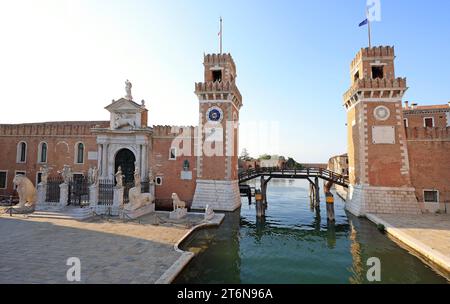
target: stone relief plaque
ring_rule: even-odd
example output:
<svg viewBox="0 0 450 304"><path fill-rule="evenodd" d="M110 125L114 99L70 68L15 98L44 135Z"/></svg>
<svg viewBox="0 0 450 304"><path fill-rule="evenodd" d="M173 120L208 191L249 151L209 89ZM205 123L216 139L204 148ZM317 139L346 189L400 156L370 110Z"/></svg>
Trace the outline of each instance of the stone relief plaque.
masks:
<svg viewBox="0 0 450 304"><path fill-rule="evenodd" d="M208 142L222 142L223 140L223 128L219 127L215 128L214 126L213 128L205 127L205 141Z"/></svg>
<svg viewBox="0 0 450 304"><path fill-rule="evenodd" d="M372 129L372 140L373 144L394 144L396 143L395 136L395 127L393 126L373 126Z"/></svg>
<svg viewBox="0 0 450 304"><path fill-rule="evenodd" d="M88 154L88 160L97 160L98 158L98 152L96 151L89 151Z"/></svg>
<svg viewBox="0 0 450 304"><path fill-rule="evenodd" d="M181 171L181 179L184 180L192 180L192 171Z"/></svg>

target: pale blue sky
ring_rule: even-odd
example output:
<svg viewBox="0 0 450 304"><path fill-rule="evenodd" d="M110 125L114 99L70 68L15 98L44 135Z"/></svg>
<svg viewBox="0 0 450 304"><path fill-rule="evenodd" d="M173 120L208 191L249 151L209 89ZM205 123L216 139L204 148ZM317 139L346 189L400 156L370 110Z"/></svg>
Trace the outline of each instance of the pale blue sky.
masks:
<svg viewBox="0 0 450 304"><path fill-rule="evenodd" d="M204 52L218 52L218 16L224 17L224 51L232 53L238 68L238 85L245 101L241 113L241 149L247 147L254 156L265 151L294 157L302 162L326 161L330 155L346 152L345 112L342 106L342 96L349 86L349 64L359 48L367 46L367 29L357 27L364 18L365 0L255 1L113 1L109 0L63 1L6 1L0 0L0 32L2 39L0 53L1 123L65 120L105 120L110 117L104 108L110 101L124 95L124 81L129 78L133 85L133 95L137 101L145 99L149 107L150 124L197 125L197 99L194 93L194 82L202 80L202 57ZM445 0L426 1L382 0L381 21L373 24L373 44L395 45L397 58L396 65L397 76L407 77L409 88L405 98L423 104L446 103L450 100L450 17L450 2ZM268 124L273 138L267 142L255 142L250 126Z"/></svg>

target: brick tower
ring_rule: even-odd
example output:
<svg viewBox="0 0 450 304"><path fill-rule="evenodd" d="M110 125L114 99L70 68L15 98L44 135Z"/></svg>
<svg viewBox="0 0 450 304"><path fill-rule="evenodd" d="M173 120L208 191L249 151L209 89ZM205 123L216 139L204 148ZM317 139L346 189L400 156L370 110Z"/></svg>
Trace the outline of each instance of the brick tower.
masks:
<svg viewBox="0 0 450 304"><path fill-rule="evenodd" d="M199 123L196 153L197 159L197 182L192 209L203 209L207 204L216 210L232 211L240 207L240 198L238 180L238 135L239 111L242 106L242 97L236 85L236 67L231 54L209 54L204 56L204 82L195 84L195 92L199 100Z"/></svg>
<svg viewBox="0 0 450 304"><path fill-rule="evenodd" d="M368 213L419 213L419 206L411 182L406 137L403 125L402 98L407 89L406 78L396 78L394 64L395 55L393 47L381 47L365 48L360 50L350 65L352 86L344 95L344 104L347 111L348 141L349 172L351 185L349 189L346 206L349 211L359 216Z"/></svg>

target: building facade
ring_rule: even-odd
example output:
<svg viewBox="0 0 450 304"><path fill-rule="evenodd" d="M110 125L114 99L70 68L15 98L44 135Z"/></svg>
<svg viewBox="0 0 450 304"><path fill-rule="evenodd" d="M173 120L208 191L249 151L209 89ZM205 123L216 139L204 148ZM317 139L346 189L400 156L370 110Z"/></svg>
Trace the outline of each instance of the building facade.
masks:
<svg viewBox="0 0 450 304"><path fill-rule="evenodd" d="M387 46L361 49L350 65L351 86L344 96L344 105L347 111L349 176L350 186L347 197L347 209L358 216L368 213L398 213L417 214L433 205L437 208L447 210L449 201L449 177L448 173L450 169L448 105L427 107L403 108L402 99L407 89L406 78L396 78L394 61L395 57L394 48Z"/></svg>
<svg viewBox="0 0 450 304"><path fill-rule="evenodd" d="M127 80L125 97L115 100L104 108L110 112L110 121L76 122L58 122L0 125L0 145L2 149L0 160L0 195L10 195L14 193L13 179L16 174L26 175L36 186L40 181L40 167L47 166L50 170L50 176L56 176L64 165L69 165L74 175L86 176L90 168L98 167L99 179L113 179L120 166L126 182L133 182L135 169L139 169L142 179L154 179L156 204L160 206L170 207L172 202L171 195L175 193L190 206L201 209L208 205L217 210L232 211L240 206L238 179L238 140L239 112L242 106L242 97L236 85L236 67L231 54L209 54L204 56L204 81L195 85L195 92L199 99L199 125L195 127L189 126L148 126L148 112L144 102L136 103L131 95L131 83ZM210 194L222 192L220 196Z"/></svg>

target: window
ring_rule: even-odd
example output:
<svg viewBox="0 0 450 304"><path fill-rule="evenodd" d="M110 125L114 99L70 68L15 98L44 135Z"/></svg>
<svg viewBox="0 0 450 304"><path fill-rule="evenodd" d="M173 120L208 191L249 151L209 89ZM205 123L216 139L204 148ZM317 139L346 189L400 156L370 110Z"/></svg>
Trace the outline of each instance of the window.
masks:
<svg viewBox="0 0 450 304"><path fill-rule="evenodd" d="M39 185L41 183L42 179L42 174L41 172L37 172L36 179L36 185Z"/></svg>
<svg viewBox="0 0 450 304"><path fill-rule="evenodd" d="M155 181L156 185L161 186L162 184L162 177L156 177Z"/></svg>
<svg viewBox="0 0 450 304"><path fill-rule="evenodd" d="M83 164L84 162L84 144L82 143L77 143L75 147L75 163L78 164Z"/></svg>
<svg viewBox="0 0 450 304"><path fill-rule="evenodd" d="M21 142L18 144L17 151L17 162L20 163L25 163L26 161L26 157L27 145L25 142Z"/></svg>
<svg viewBox="0 0 450 304"><path fill-rule="evenodd" d="M176 148L171 148L169 154L169 160L176 160L177 155L176 154Z"/></svg>
<svg viewBox="0 0 450 304"><path fill-rule="evenodd" d="M43 142L42 141L39 145L38 154L38 162L41 163L46 163L47 161L47 143Z"/></svg>
<svg viewBox="0 0 450 304"><path fill-rule="evenodd" d="M426 117L428 118L424 118L424 127L429 128L433 128L434 126L434 118L430 117Z"/></svg>
<svg viewBox="0 0 450 304"><path fill-rule="evenodd" d="M404 118L403 122L404 120L404 127L407 128L408 128L408 119L406 118Z"/></svg>
<svg viewBox="0 0 450 304"><path fill-rule="evenodd" d="M378 79L376 78L383 79L384 77L384 75L383 66L372 66L372 79Z"/></svg>
<svg viewBox="0 0 450 304"><path fill-rule="evenodd" d="M6 189L7 187L7 171L0 171L0 189Z"/></svg>
<svg viewBox="0 0 450 304"><path fill-rule="evenodd" d="M439 201L439 192L435 190L424 190L424 202L438 203Z"/></svg>
<svg viewBox="0 0 450 304"><path fill-rule="evenodd" d="M357 71L354 76L354 82L355 82L360 79L360 76L359 71Z"/></svg>
<svg viewBox="0 0 450 304"><path fill-rule="evenodd" d="M218 81L218 82L222 81L222 71L220 70L214 70L213 72L212 70L213 80L214 82Z"/></svg>

